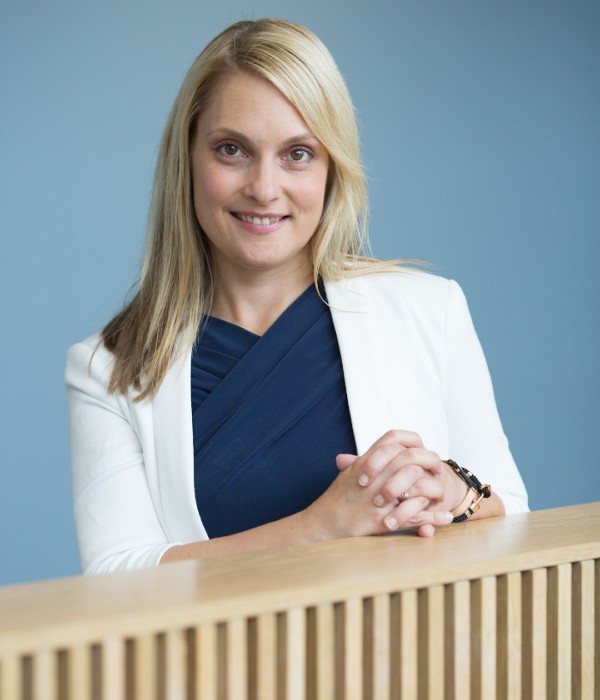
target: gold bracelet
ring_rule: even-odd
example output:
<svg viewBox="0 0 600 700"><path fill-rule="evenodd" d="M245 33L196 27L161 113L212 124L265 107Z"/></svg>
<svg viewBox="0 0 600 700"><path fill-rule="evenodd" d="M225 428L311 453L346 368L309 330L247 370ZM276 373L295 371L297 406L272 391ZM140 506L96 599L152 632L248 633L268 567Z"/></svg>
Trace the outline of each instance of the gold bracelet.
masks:
<svg viewBox="0 0 600 700"><path fill-rule="evenodd" d="M451 511L453 518L461 515L466 512L469 508L474 502L479 494L472 487L468 487L467 492L464 498L458 506L452 511Z"/></svg>
<svg viewBox="0 0 600 700"><path fill-rule="evenodd" d="M441 460L453 469L452 470L466 483L468 488L467 493L463 501L452 513L453 517L453 522L462 522L468 519L479 509L481 500L491 496L492 490L489 484L482 484L472 472L460 466L451 459Z"/></svg>

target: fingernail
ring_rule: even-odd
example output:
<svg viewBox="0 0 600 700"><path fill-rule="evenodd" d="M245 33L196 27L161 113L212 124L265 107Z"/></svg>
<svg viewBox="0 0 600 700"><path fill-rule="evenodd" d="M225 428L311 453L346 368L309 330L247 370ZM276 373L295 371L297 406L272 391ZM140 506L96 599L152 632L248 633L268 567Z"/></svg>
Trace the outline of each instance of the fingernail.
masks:
<svg viewBox="0 0 600 700"><path fill-rule="evenodd" d="M362 486L366 486L369 482L369 478L367 474L363 473L362 473L359 478L358 483Z"/></svg>
<svg viewBox="0 0 600 700"><path fill-rule="evenodd" d="M452 513L448 512L443 514L443 520L448 524L452 522L453 518L453 517Z"/></svg>
<svg viewBox="0 0 600 700"><path fill-rule="evenodd" d="M395 517L391 516L387 518L386 517L385 522L386 526L391 530L395 529L397 525L397 521Z"/></svg>
<svg viewBox="0 0 600 700"><path fill-rule="evenodd" d="M385 503L385 499L380 495L376 495L374 498L374 502L376 506L380 507L384 505Z"/></svg>

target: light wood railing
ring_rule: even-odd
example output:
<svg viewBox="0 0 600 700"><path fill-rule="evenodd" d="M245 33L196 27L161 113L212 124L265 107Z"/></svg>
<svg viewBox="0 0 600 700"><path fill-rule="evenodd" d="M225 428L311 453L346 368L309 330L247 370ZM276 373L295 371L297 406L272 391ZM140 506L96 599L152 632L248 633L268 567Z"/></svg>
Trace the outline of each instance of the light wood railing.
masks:
<svg viewBox="0 0 600 700"><path fill-rule="evenodd" d="M510 700L546 698L600 698L600 503L449 526L429 540L409 534L344 540L166 566L153 570L21 585L0 589L0 700L185 700L352 699L501 698Z"/></svg>

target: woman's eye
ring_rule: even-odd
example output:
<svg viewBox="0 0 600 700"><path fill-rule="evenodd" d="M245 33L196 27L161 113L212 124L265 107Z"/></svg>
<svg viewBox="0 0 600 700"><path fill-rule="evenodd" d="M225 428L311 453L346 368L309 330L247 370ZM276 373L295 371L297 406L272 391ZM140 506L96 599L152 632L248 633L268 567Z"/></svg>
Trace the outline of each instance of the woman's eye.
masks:
<svg viewBox="0 0 600 700"><path fill-rule="evenodd" d="M312 153L308 149L304 148L294 148L289 154L290 159L295 162L300 163L308 162L312 157Z"/></svg>
<svg viewBox="0 0 600 700"><path fill-rule="evenodd" d="M226 143L219 146L218 151L220 154L231 157L233 156L237 156L241 154L239 147L234 144L230 143Z"/></svg>

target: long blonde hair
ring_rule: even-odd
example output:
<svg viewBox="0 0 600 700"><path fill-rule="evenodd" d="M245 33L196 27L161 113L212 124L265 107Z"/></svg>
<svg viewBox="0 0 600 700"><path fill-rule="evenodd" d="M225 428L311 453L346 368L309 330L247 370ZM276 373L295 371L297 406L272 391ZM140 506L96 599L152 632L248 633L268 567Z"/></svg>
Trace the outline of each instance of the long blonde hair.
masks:
<svg viewBox="0 0 600 700"><path fill-rule="evenodd" d="M149 220L148 243L137 293L126 307L108 323L102 332L102 340L115 359L108 390L124 394L130 387L136 391L138 400L154 396L176 354L189 350L193 345L202 316L210 311L213 292L213 280L210 245L197 220L193 205L190 157L190 147L198 117L206 107L220 78L230 72L247 72L263 77L287 98L328 152L330 163L323 215L311 241L312 258L315 281L320 277L331 280L354 274L371 260L363 255L366 238L367 197L365 177L360 158L359 141L353 104L341 74L327 49L313 33L297 24L279 18L239 22L229 27L210 42L189 69L173 106L164 131L156 167Z"/></svg>

